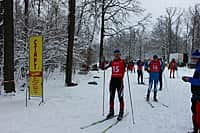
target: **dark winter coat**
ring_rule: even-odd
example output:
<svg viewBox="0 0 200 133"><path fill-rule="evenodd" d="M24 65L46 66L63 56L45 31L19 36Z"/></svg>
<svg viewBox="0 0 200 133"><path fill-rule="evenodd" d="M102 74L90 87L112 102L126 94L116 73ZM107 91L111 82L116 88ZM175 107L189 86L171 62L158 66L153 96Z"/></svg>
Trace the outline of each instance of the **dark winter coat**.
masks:
<svg viewBox="0 0 200 133"><path fill-rule="evenodd" d="M196 66L196 67L193 77L189 77L189 81L191 84L191 91L193 95L200 97L200 61L199 61Z"/></svg>
<svg viewBox="0 0 200 133"><path fill-rule="evenodd" d="M163 72L165 68L165 65L162 59L160 59L161 66L161 70L160 68L161 72Z"/></svg>
<svg viewBox="0 0 200 133"><path fill-rule="evenodd" d="M143 70L143 66L144 64L140 59L137 63L137 67L138 65L137 70L142 71Z"/></svg>

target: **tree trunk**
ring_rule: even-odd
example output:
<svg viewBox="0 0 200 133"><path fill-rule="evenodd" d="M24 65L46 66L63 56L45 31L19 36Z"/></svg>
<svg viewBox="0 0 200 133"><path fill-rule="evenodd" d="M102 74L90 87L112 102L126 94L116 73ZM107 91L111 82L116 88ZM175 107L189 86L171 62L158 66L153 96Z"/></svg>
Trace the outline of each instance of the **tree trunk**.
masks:
<svg viewBox="0 0 200 133"><path fill-rule="evenodd" d="M195 9L195 13L193 17L193 31L192 29L193 34L192 41L192 52L193 52L200 47L199 39L200 37L199 29L200 27L200 13L198 9L198 7L196 4Z"/></svg>
<svg viewBox="0 0 200 133"><path fill-rule="evenodd" d="M84 2L84 4L81 9L80 14L79 22L78 23L76 35L79 36L79 33L81 29L82 24L82 20L84 12L85 7L87 4L86 5L86 0Z"/></svg>
<svg viewBox="0 0 200 133"><path fill-rule="evenodd" d="M13 0L4 0L4 89L6 93L8 93L15 92L14 75L14 32L13 15Z"/></svg>
<svg viewBox="0 0 200 133"><path fill-rule="evenodd" d="M2 76L3 72L2 66L3 62L3 25L0 25L0 65L1 63L0 68L0 78L3 78L3 74ZM3 5L3 1L0 1L0 23L3 22L3 9L4 9Z"/></svg>
<svg viewBox="0 0 200 133"><path fill-rule="evenodd" d="M41 13L40 8L41 4L41 0L39 0L38 7L38 19L40 16L40 11Z"/></svg>
<svg viewBox="0 0 200 133"><path fill-rule="evenodd" d="M24 0L25 5L24 14L25 18L24 23L25 24L24 28L25 38L25 43L26 41L25 47L27 47L26 43L27 45L28 35L28 24L29 12L28 7L29 9L29 0Z"/></svg>
<svg viewBox="0 0 200 133"><path fill-rule="evenodd" d="M102 14L101 18L102 16L101 21L101 27L100 40L100 47L99 60L99 64L103 63L102 62L102 58L104 57L103 51L103 47L104 35L104 26L105 12L105 7L104 9L105 4L105 0L103 0L102 5Z"/></svg>
<svg viewBox="0 0 200 133"><path fill-rule="evenodd" d="M69 0L69 7L68 22L68 42L67 55L66 70L66 76L65 83L68 87L72 82L72 72L73 56L73 48L74 42L75 26L75 11L76 1L74 0Z"/></svg>
<svg viewBox="0 0 200 133"><path fill-rule="evenodd" d="M193 47L195 44L195 34L196 20L196 16L193 17L193 21L192 34L192 52L194 52L194 47Z"/></svg>
<svg viewBox="0 0 200 133"><path fill-rule="evenodd" d="M169 20L168 25L168 58L167 56L169 62L169 56L171 52L172 54L172 22L170 16L169 18L168 22Z"/></svg>
<svg viewBox="0 0 200 133"><path fill-rule="evenodd" d="M187 22L187 26L186 24L187 27L186 30L185 43L185 51L184 52L188 54L189 53L188 49L188 45L189 35L189 24Z"/></svg>

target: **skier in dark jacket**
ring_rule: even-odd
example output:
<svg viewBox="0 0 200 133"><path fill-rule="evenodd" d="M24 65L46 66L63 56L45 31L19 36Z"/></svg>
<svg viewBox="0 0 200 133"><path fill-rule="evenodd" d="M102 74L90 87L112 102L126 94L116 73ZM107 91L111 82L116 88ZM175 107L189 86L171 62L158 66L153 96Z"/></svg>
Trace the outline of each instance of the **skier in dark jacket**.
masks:
<svg viewBox="0 0 200 133"><path fill-rule="evenodd" d="M112 71L110 83L110 89L109 87L110 95L110 101L109 114L107 115L107 119L114 117L114 101L115 95L116 89L118 93L118 97L120 104L119 114L117 120L121 120L123 117L124 112L124 108L123 87L124 89L123 82L123 78L125 73L125 69L126 65L124 60L120 58L121 54L120 55L120 50L116 49L115 51L114 49L114 58L108 66L104 68L106 69L110 67L112 67Z"/></svg>
<svg viewBox="0 0 200 133"><path fill-rule="evenodd" d="M138 84L144 84L143 79L143 67L144 63L140 60L138 60L137 65L138 81ZM140 81L141 79L141 83Z"/></svg>
<svg viewBox="0 0 200 133"><path fill-rule="evenodd" d="M159 74L159 80L160 86L159 90L161 91L163 86L163 82L162 77L165 66L164 61L163 62L162 58L160 58L161 68Z"/></svg>
<svg viewBox="0 0 200 133"><path fill-rule="evenodd" d="M191 100L192 104L191 110L193 114L192 118L193 122L194 131L191 133L198 133L198 130L200 133L200 110L197 113L197 108L200 109L200 55L200 53L198 57L197 55L194 59L197 62L195 71L193 75L193 77L189 77L185 76L182 77L183 81L191 83L191 88L192 96Z"/></svg>
<svg viewBox="0 0 200 133"><path fill-rule="evenodd" d="M148 69L149 65L150 59L148 59L144 61L144 71L148 72L149 73Z"/></svg>

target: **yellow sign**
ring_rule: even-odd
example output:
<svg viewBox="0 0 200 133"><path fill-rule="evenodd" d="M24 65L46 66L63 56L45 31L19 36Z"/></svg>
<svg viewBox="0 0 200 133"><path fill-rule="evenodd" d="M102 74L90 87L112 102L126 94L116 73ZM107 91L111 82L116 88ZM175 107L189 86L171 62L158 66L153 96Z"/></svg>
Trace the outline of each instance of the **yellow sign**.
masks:
<svg viewBox="0 0 200 133"><path fill-rule="evenodd" d="M42 97L43 89L43 77L42 70L43 65L42 60L42 46L43 48L42 36L32 36L34 37L30 37L30 42L29 59L29 74L30 78L29 82L30 90L30 96L37 97Z"/></svg>

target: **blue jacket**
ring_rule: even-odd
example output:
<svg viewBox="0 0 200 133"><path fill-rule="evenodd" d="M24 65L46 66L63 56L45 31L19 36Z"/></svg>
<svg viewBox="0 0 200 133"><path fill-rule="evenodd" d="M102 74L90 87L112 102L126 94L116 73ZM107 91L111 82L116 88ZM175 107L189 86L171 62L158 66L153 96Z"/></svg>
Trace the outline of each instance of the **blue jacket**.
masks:
<svg viewBox="0 0 200 133"><path fill-rule="evenodd" d="M163 60L160 60L161 68L161 72L163 72L165 68L165 64L164 64Z"/></svg>
<svg viewBox="0 0 200 133"><path fill-rule="evenodd" d="M144 70L148 71L146 70L148 70L149 62L150 61L145 61L144 64Z"/></svg>
<svg viewBox="0 0 200 133"><path fill-rule="evenodd" d="M195 72L198 72L199 73L199 77L198 75L199 78L197 78L189 77L189 81L187 81L191 83L191 85L195 86L199 86L200 87L200 62L198 62L196 66Z"/></svg>

